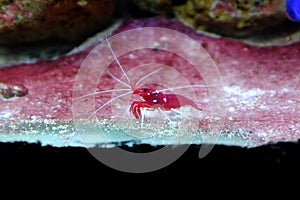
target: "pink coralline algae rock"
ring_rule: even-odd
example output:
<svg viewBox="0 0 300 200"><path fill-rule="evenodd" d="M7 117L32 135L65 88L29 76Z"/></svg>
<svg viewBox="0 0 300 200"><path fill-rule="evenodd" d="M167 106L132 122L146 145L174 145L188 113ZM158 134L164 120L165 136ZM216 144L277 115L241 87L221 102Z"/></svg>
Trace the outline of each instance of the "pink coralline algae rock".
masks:
<svg viewBox="0 0 300 200"><path fill-rule="evenodd" d="M70 42L81 40L88 36L95 33L103 28L109 21L113 15L114 3L112 0L65 0L58 1L52 0L38 0L34 1L30 0L18 0L14 1L0 1L0 44L10 44L39 41L49 39L53 39Z"/></svg>
<svg viewBox="0 0 300 200"><path fill-rule="evenodd" d="M202 110L197 119L192 116L190 123L198 121L197 130L190 130L187 135L180 135L180 141L185 141L185 137L196 136L193 142L198 144L202 142L201 138L206 137L208 133L220 136L218 143L222 144L252 147L274 142L287 141L297 141L300 136L300 93L299 86L300 62L299 55L300 43L279 47L253 47L233 40L211 38L194 32L191 28L187 27L181 23L159 18L142 20L132 20L124 22L113 34L136 28L149 27L160 27L181 32L197 41L209 54L216 64L224 82L224 94L222 98L222 105L226 114L223 123L207 118L210 114L209 96L205 88L195 88L195 92L201 97L198 103ZM80 86L81 82L75 83L82 62L90 50L85 49L81 52L52 61L46 61L4 69L0 70L0 80L5 83L11 85L22 83L28 90L28 95L8 101L0 101L0 112L2 123L0 129L8 135L12 133L18 134L23 131L30 131L31 136L36 132L47 132L58 120L58 124L52 129L57 131L59 127L73 127L65 125L73 119L72 108L74 85ZM167 34L158 36L157 41L163 40L166 51L162 51L155 48L151 49L144 49L126 54L118 59L131 79L139 77L142 71L129 72L138 66L142 66L145 62L160 63L178 71L192 84L204 83L190 64L177 55L168 52L168 39L173 36ZM116 126L111 107L125 106L124 112L116 114L125 114L132 101L123 101L119 104L113 102L111 106L107 106L97 112L98 119L105 130L118 141L126 141L118 130L124 125L127 130L133 128L126 123L131 120L137 120L132 116L128 116ZM107 73L104 73L98 86L97 91L113 89L118 82ZM159 131L153 133L159 141L167 142L167 136L171 133L168 126L163 125ZM152 33L140 31L140 35L133 40L129 40L121 48L135 43L137 39L146 42L154 37ZM96 109L108 102L112 97L111 93L107 92L96 95ZM115 62L110 66L111 73L120 78L123 74ZM158 84L152 83L151 87L160 89ZM151 78L159 75L163 77L163 73L152 74ZM61 133L68 132L69 128L65 128ZM220 132L209 132L221 128ZM185 48L190 48L188 43ZM143 127L147 126L146 120ZM175 83L177 78L173 77Z"/></svg>

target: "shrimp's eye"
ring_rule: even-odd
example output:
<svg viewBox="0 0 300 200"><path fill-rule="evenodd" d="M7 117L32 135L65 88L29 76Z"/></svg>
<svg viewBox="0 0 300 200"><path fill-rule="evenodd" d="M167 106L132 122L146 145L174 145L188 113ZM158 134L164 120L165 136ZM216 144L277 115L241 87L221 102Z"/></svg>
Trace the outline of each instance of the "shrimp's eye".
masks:
<svg viewBox="0 0 300 200"><path fill-rule="evenodd" d="M144 87L143 92L147 92L147 89L145 88Z"/></svg>

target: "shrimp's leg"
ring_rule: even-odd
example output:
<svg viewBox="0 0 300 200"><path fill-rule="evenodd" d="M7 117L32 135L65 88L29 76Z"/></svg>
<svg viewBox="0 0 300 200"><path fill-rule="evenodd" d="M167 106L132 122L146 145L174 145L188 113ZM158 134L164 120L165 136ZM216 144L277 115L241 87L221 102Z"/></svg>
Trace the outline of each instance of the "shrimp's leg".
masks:
<svg viewBox="0 0 300 200"><path fill-rule="evenodd" d="M134 116L137 120L138 119L141 117L145 117L143 116L142 116L141 112L141 108L152 108L152 105L146 102L139 102L135 101L131 104L130 109L130 111Z"/></svg>

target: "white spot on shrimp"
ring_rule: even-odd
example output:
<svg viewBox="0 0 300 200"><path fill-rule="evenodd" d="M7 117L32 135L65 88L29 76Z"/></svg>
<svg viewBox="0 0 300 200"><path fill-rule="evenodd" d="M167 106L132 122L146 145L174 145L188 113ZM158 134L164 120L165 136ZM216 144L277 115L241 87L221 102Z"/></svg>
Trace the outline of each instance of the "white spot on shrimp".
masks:
<svg viewBox="0 0 300 200"><path fill-rule="evenodd" d="M156 103L157 101L158 100L153 100L153 103Z"/></svg>
<svg viewBox="0 0 300 200"><path fill-rule="evenodd" d="M164 96L163 100L166 104L167 100Z"/></svg>
<svg viewBox="0 0 300 200"><path fill-rule="evenodd" d="M129 54L128 56L130 60L131 59L132 60L136 58L137 57L133 54Z"/></svg>
<svg viewBox="0 0 300 200"><path fill-rule="evenodd" d="M150 93L147 93L148 96L150 96Z"/></svg>

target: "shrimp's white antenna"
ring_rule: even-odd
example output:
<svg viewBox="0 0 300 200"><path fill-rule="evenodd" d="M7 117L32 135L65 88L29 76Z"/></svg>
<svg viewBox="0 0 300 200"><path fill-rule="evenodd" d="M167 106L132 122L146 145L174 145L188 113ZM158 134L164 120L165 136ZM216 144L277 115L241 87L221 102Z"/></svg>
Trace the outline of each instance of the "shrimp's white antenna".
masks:
<svg viewBox="0 0 300 200"><path fill-rule="evenodd" d="M129 78L125 72L124 69L120 63L117 57L112 49L112 48L109 42L108 41L107 37L106 35L106 40L108 47L117 63L122 72L130 85L131 85L131 82Z"/></svg>
<svg viewBox="0 0 300 200"><path fill-rule="evenodd" d="M217 84L213 85L191 85L181 86L170 88L168 88L160 90L161 91L163 92L164 91L179 89L190 88L202 88L217 87L221 87L224 85L220 84Z"/></svg>
<svg viewBox="0 0 300 200"><path fill-rule="evenodd" d="M114 75L109 71L108 72L109 76L110 76L115 80L120 83L129 88L131 88L131 86L121 80Z"/></svg>
<svg viewBox="0 0 300 200"><path fill-rule="evenodd" d="M145 117L145 113L144 109L141 109L141 129L142 131L143 127Z"/></svg>
<svg viewBox="0 0 300 200"><path fill-rule="evenodd" d="M111 99L98 108L92 113L91 114L87 119L89 119L100 110L107 105L113 101L124 96L131 94L133 92L128 92L123 94L122 94L115 97Z"/></svg>
<svg viewBox="0 0 300 200"><path fill-rule="evenodd" d="M139 80L136 84L137 87L139 84L140 83L145 79L154 74L163 69L161 66L160 68L159 68L152 72L146 75Z"/></svg>
<svg viewBox="0 0 300 200"><path fill-rule="evenodd" d="M173 122L168 116L167 114L163 112L159 107L158 110L169 122Z"/></svg>
<svg viewBox="0 0 300 200"><path fill-rule="evenodd" d="M112 89L110 90L106 90L92 93L88 94L75 98L72 99L75 100L81 99L85 97L87 97L93 95L105 93L112 92L127 91L132 90L130 89Z"/></svg>

